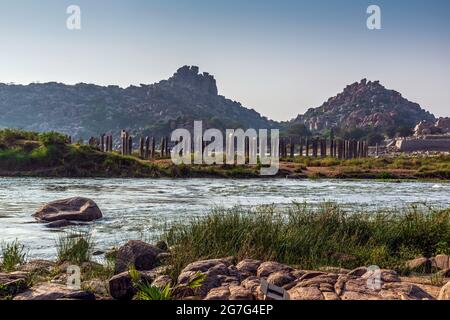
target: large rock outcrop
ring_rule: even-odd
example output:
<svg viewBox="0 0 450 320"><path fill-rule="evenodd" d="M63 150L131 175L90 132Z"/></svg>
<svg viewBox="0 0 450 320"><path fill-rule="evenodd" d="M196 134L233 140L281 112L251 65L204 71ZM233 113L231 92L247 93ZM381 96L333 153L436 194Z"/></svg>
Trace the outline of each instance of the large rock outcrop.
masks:
<svg viewBox="0 0 450 320"><path fill-rule="evenodd" d="M41 207L33 216L40 221L46 222L69 221L73 221L88 222L102 218L102 212L93 200L81 197L75 197L67 199L53 201ZM63 222L61 225L65 225Z"/></svg>

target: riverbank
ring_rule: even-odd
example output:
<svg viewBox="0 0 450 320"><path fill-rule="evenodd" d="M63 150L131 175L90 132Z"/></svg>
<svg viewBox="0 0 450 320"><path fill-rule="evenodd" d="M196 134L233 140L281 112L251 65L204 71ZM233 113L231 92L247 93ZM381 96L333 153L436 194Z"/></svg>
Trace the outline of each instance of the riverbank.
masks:
<svg viewBox="0 0 450 320"><path fill-rule="evenodd" d="M269 206L253 208L214 209L209 215L170 225L155 245L139 241L131 241L105 252L97 251L94 238L88 233L70 229L56 241L57 261L26 261L26 249L18 241L2 246L0 281L2 298L19 300L64 298L99 299L139 299L148 300L171 299L232 299L251 300L264 298L260 283L265 281L285 289L292 300L425 299L449 298L450 262L450 209L442 210L412 207L399 212L382 211L370 214L359 212L347 213L337 206L328 204L313 210L304 205L294 205L281 211ZM67 288L67 270L73 264L81 267L81 288L76 290ZM376 276L380 277L380 287L373 288L367 284ZM95 256L103 255L103 264L93 262Z"/></svg>
<svg viewBox="0 0 450 320"><path fill-rule="evenodd" d="M102 152L91 146L76 144L68 144L65 137L56 133L46 133L42 134L12 130L0 130L0 176L9 177L62 177L81 178L85 177L96 178L254 178L260 178L260 165L180 165L176 166L168 159L159 159L145 160L139 159L138 155L123 156L115 152ZM404 156L392 158L388 157L380 158L365 158L349 160L340 160L332 158L314 158L297 156L293 158L284 158L280 160L280 169L274 178L311 179L325 178L333 179L432 180L450 180L450 155L442 155L441 156L413 157Z"/></svg>

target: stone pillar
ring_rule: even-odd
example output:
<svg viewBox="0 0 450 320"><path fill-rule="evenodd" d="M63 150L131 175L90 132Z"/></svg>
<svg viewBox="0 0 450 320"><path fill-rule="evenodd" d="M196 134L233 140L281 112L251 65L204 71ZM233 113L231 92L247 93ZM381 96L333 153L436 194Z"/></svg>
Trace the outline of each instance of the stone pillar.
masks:
<svg viewBox="0 0 450 320"><path fill-rule="evenodd" d="M305 145L306 153L306 157L310 156L309 155L310 140L307 138L306 141L306 147Z"/></svg>
<svg viewBox="0 0 450 320"><path fill-rule="evenodd" d="M290 157L293 158L294 158L295 154L295 145L292 138L290 138Z"/></svg>
<svg viewBox="0 0 450 320"><path fill-rule="evenodd" d="M155 138L153 137L151 137L151 157L152 159L155 158Z"/></svg>
<svg viewBox="0 0 450 320"><path fill-rule="evenodd" d="M303 140L301 137L300 139L299 154L301 158L303 155Z"/></svg>
<svg viewBox="0 0 450 320"><path fill-rule="evenodd" d="M333 159L334 157L334 140L332 139L330 139L330 155Z"/></svg>
<svg viewBox="0 0 450 320"><path fill-rule="evenodd" d="M133 149L133 143L132 136L129 136L128 139L128 155L132 155Z"/></svg>
<svg viewBox="0 0 450 320"><path fill-rule="evenodd" d="M149 158L149 152L150 144L150 140L148 136L145 137L145 143L144 141L145 147L144 154L144 158L147 159Z"/></svg>
<svg viewBox="0 0 450 320"><path fill-rule="evenodd" d="M160 154L161 158L164 157L165 147L165 138L163 138L165 137L161 138L160 147Z"/></svg>
<svg viewBox="0 0 450 320"><path fill-rule="evenodd" d="M105 152L105 134L101 134L100 139L100 150L103 152Z"/></svg>
<svg viewBox="0 0 450 320"><path fill-rule="evenodd" d="M139 144L139 155L141 159L144 159L145 157L144 149L145 145L144 147L144 142L145 142L143 137L140 137Z"/></svg>
<svg viewBox="0 0 450 320"><path fill-rule="evenodd" d="M317 138L315 139L313 139L313 147L312 145L313 149L313 157L315 157L315 159L318 155L318 141L319 139Z"/></svg>
<svg viewBox="0 0 450 320"><path fill-rule="evenodd" d="M166 140L165 143L165 153L166 157L170 157L170 153L169 138L167 137L164 139Z"/></svg>

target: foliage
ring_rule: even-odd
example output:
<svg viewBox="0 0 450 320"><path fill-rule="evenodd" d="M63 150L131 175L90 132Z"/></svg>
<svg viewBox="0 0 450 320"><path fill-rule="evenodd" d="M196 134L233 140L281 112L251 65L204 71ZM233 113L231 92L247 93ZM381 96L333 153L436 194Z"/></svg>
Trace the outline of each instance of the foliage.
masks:
<svg viewBox="0 0 450 320"><path fill-rule="evenodd" d="M58 261L63 262L67 261L75 264L79 264L90 261L93 247L94 247L94 243L91 236L90 232L84 232L74 230L58 237L56 246L57 250Z"/></svg>
<svg viewBox="0 0 450 320"><path fill-rule="evenodd" d="M24 245L22 244L16 239L15 241L8 243L3 243L1 247L1 262L0 266L2 270L9 272L14 271L17 266L25 263L26 259L26 254L24 250Z"/></svg>

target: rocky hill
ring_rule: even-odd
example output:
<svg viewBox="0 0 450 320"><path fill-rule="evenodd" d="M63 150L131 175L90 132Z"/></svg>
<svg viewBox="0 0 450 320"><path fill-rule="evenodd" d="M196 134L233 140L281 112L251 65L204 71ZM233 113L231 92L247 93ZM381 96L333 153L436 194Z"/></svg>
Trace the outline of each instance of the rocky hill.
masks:
<svg viewBox="0 0 450 320"><path fill-rule="evenodd" d="M207 73L199 73L199 68L194 66L183 66L170 78L151 85L132 86L125 88L114 86L105 87L89 84L66 85L59 83L53 83L22 85L14 85L0 84L0 127L12 127L34 131L57 131L84 139L104 133L111 132L115 134L124 128L135 134L142 134L160 136L169 134L175 128L192 128L194 120L204 120L204 127L212 127L220 129L231 128L270 128L276 124L253 110L244 107L239 103L219 95L215 78Z"/></svg>
<svg viewBox="0 0 450 320"><path fill-rule="evenodd" d="M336 96L331 98L320 107L310 109L303 115L299 115L297 118L290 122L289 126L304 124L311 132L323 132L332 129L339 131L355 129L360 129L369 131L374 130L380 133L385 133L392 129L404 127L412 128L422 120L434 122L435 116L421 108L419 104L411 102L404 98L400 93L393 90L388 90L377 81L373 81L363 80L347 86L344 90Z"/></svg>
<svg viewBox="0 0 450 320"><path fill-rule="evenodd" d="M0 127L16 128L33 131L56 131L70 135L75 138L87 139L91 136L97 136L102 133L111 133L115 135L123 128L136 135L164 136L176 128L192 129L194 120L203 120L205 127L222 129L233 128L280 128L283 134L293 136L302 136L306 134L327 134L332 128L338 136L349 130L362 130L364 135L373 132L383 134L404 128L412 128L421 121L435 122L435 117L417 104L407 100L398 92L386 89L378 82L364 80L346 87L343 92L331 98L320 107L310 109L304 114L288 122L278 123L270 120L251 109L245 108L238 102L230 100L218 94L217 84L213 76L205 72L199 74L199 68L194 66L183 66L169 79L150 85L131 86L126 88L88 84L67 85L59 83L20 85L0 84Z"/></svg>

